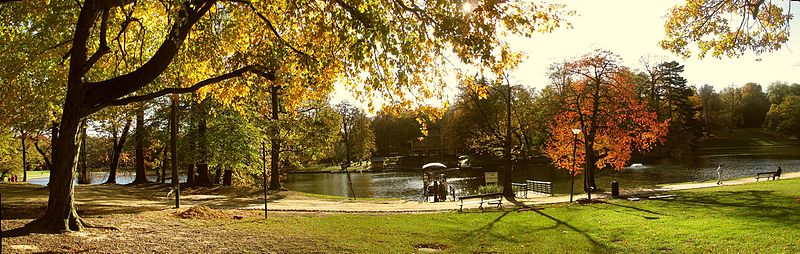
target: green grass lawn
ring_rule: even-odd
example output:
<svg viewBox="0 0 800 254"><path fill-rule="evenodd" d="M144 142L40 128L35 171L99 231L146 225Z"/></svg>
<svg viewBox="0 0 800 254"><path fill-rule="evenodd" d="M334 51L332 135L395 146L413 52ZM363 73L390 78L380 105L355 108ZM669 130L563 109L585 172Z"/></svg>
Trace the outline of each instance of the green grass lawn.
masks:
<svg viewBox="0 0 800 254"><path fill-rule="evenodd" d="M532 252L541 253L603 253L610 252L633 253L696 253L700 252L723 253L800 253L800 178L675 192L677 198L670 200L645 200L641 201L613 200L606 204L546 206L544 210L519 212L511 210L483 212L383 215L323 215L275 215L267 221L252 218L242 223L225 223L224 227L306 240L295 248L300 252L309 251L371 253L411 253L416 251L416 246L426 245L441 246L448 252L463 253L477 252L524 253ZM207 221L192 222L202 227Z"/></svg>
<svg viewBox="0 0 800 254"><path fill-rule="evenodd" d="M27 174L29 179L34 178L45 178L49 177L50 173L51 172L47 170L44 170L40 171L28 171ZM21 178L21 175L20 176Z"/></svg>

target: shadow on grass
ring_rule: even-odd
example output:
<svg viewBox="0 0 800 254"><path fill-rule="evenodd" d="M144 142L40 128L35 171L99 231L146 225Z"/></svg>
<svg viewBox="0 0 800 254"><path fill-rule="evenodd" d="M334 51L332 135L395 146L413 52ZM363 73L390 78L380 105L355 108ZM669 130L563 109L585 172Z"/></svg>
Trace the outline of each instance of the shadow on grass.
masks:
<svg viewBox="0 0 800 254"><path fill-rule="evenodd" d="M480 235L482 234L480 233L488 233L494 236L502 239L506 241L515 241L517 240L507 238L507 237L497 234L491 232L494 226L510 213L510 211L504 211L501 215L496 218L483 227L477 228L465 234L466 237L472 236L473 237Z"/></svg>
<svg viewBox="0 0 800 254"><path fill-rule="evenodd" d="M625 205L614 202L607 202L603 201L602 203L613 207L617 207L636 211L649 214L650 215L665 216L664 214L646 209L638 207ZM659 219L659 217L643 215L641 213L633 212L626 212L628 211L613 209L614 212L620 213L632 216L639 216L645 219L652 220ZM590 206L591 208L598 209L604 209L597 206Z"/></svg>
<svg viewBox="0 0 800 254"><path fill-rule="evenodd" d="M555 229L561 226L567 227L571 230L580 234L590 242L592 246L591 253L606 253L611 252L610 248L604 244L597 241L590 235L584 231L564 221L542 212L538 210L532 211L542 216L555 222L555 225L549 227L536 229L524 228L523 225L516 225L513 227L521 227L522 232L516 232L511 234L534 234L539 231L543 231L549 229ZM494 227L513 211L509 210L510 211L505 211L496 218L487 224L479 228L470 231L458 238L456 242L464 241L467 238L473 238L481 240L475 242L485 242L485 236L489 236L494 237L508 243L520 243L519 239L508 237L502 234L493 232Z"/></svg>
<svg viewBox="0 0 800 254"><path fill-rule="evenodd" d="M564 221L544 213L542 211L536 210L534 212L553 221L557 223L552 226L547 228L539 229L539 231L547 229L554 229L561 225L562 225L580 234L585 238L591 242L593 249L590 251L593 253L606 253L611 252L610 248L604 244L597 241L584 231L579 229L568 223Z"/></svg>
<svg viewBox="0 0 800 254"><path fill-rule="evenodd" d="M749 190L747 191L730 191L704 192L684 194L679 198L672 200L663 200L662 202L670 203L684 206L688 209L711 209L727 216L734 216L746 219L768 221L776 224L795 225L800 224L800 213L797 212L800 207L795 201L795 197L778 195L775 191L757 190Z"/></svg>

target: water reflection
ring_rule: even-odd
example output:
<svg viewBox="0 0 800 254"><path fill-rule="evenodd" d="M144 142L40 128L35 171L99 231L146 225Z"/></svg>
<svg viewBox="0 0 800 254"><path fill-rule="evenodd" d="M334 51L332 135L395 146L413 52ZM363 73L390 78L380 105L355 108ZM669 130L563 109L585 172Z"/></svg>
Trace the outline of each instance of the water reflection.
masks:
<svg viewBox="0 0 800 254"><path fill-rule="evenodd" d="M130 171L119 171L116 180L117 184L128 184L132 183L135 178L135 173ZM90 172L90 180L91 184L100 184L105 183L108 177L108 172ZM33 179L28 179L28 182L32 184L47 185L49 181L49 178L35 178ZM158 176L152 175L148 175L147 179L151 182L156 182ZM182 183L186 182L187 178L187 174L182 174L179 178ZM77 184L77 178L73 181ZM170 183L169 179L167 182Z"/></svg>

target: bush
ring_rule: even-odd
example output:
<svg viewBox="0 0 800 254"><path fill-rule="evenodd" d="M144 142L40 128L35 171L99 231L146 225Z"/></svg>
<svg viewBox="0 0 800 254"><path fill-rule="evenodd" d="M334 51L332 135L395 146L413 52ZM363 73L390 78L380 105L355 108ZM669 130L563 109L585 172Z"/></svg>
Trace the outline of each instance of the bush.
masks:
<svg viewBox="0 0 800 254"><path fill-rule="evenodd" d="M481 194L494 193L499 193L503 192L503 187L496 184L488 184L490 185L480 186L478 190L478 192Z"/></svg>

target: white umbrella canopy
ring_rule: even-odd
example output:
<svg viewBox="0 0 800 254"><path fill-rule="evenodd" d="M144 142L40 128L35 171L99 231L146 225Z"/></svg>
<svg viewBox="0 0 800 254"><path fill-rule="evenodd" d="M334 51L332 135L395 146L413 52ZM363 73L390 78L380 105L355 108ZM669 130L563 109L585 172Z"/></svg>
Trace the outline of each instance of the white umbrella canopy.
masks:
<svg viewBox="0 0 800 254"><path fill-rule="evenodd" d="M435 162L433 163L428 163L422 166L423 171L424 170L435 169L446 169L447 167L447 166L441 163Z"/></svg>

